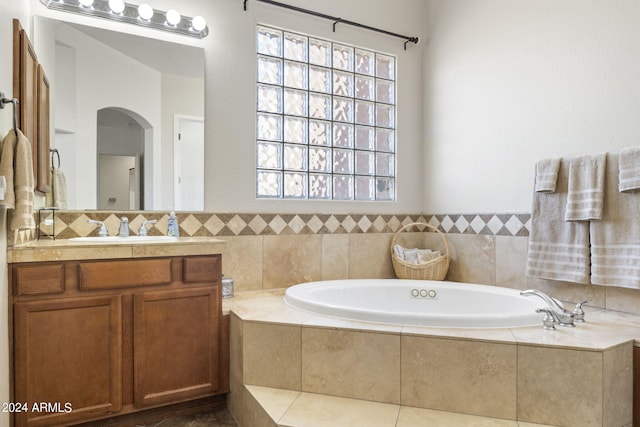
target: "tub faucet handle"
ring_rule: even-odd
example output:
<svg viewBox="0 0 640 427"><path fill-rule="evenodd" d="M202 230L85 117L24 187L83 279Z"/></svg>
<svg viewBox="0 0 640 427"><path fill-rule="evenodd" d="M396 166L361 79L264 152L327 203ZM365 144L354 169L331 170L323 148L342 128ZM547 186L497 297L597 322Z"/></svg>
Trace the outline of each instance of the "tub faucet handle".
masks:
<svg viewBox="0 0 640 427"><path fill-rule="evenodd" d="M582 310L582 305L587 303L589 301L583 301L581 302L576 304L576 305L572 313L573 313L574 317L574 321L580 323L584 323L585 321L584 317L585 313L583 309Z"/></svg>
<svg viewBox="0 0 640 427"><path fill-rule="evenodd" d="M537 313L546 313L544 318L543 319L543 329L546 330L555 330L555 326L556 320L555 314L552 309L544 308L535 309Z"/></svg>

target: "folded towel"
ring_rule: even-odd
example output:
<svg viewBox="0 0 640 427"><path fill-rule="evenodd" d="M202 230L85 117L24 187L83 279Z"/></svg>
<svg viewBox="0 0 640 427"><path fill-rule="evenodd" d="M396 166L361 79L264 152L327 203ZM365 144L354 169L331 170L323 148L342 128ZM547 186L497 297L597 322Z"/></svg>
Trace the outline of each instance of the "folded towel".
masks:
<svg viewBox="0 0 640 427"><path fill-rule="evenodd" d="M432 260L441 256L441 251L433 251L429 249L419 249L415 248L411 249L407 249L397 244L394 247L394 253L402 260L408 263L415 264L423 264L427 263Z"/></svg>
<svg viewBox="0 0 640 427"><path fill-rule="evenodd" d="M619 157L619 191L622 192L636 190L640 189L640 147L628 148L621 150Z"/></svg>
<svg viewBox="0 0 640 427"><path fill-rule="evenodd" d="M562 160L560 165L555 193L533 192L533 200L531 226L529 241L526 275L532 277L573 282L586 284L590 283L589 222L568 222L564 220L564 214L567 198L569 160Z"/></svg>
<svg viewBox="0 0 640 427"><path fill-rule="evenodd" d="M602 220L590 223L592 266L592 272L591 283L599 285L609 285L640 289L640 195L636 193L622 193L618 192L619 160L619 154L609 154L605 184L605 207Z"/></svg>
<svg viewBox="0 0 640 427"><path fill-rule="evenodd" d="M598 220L602 218L603 201L604 179L606 160L606 154L598 154L575 157L570 160L568 184L568 191L567 204L565 214L565 221L594 220Z"/></svg>
<svg viewBox="0 0 640 427"><path fill-rule="evenodd" d="M7 181L7 190L4 201L0 201L0 205L15 209L11 217L9 228L11 232L26 229L35 229L35 223L33 215L34 201L34 181L31 144L21 131L10 130L3 140L2 145L0 163L0 175L4 175Z"/></svg>
<svg viewBox="0 0 640 427"><path fill-rule="evenodd" d="M556 188L557 176L560 164L560 158L554 159L545 159L541 160L536 163L535 190L537 192L554 192Z"/></svg>

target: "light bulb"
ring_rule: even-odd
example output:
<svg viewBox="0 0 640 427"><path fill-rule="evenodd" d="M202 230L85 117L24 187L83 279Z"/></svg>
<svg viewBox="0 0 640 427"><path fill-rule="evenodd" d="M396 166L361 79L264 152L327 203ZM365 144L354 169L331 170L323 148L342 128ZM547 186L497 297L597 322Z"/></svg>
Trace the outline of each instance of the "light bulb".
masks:
<svg viewBox="0 0 640 427"><path fill-rule="evenodd" d="M181 15L176 10L172 9L166 12L166 21L170 26L174 27L178 25L179 22L180 24L181 19Z"/></svg>
<svg viewBox="0 0 640 427"><path fill-rule="evenodd" d="M201 16L194 16L192 19L192 28L196 31L200 32L206 28L206 20Z"/></svg>
<svg viewBox="0 0 640 427"><path fill-rule="evenodd" d="M88 8L92 6L94 1L95 0L79 0L79 2L81 5L82 6Z"/></svg>
<svg viewBox="0 0 640 427"><path fill-rule="evenodd" d="M143 3L138 6L138 13L140 18L146 21L150 21L154 14L154 10L153 9L149 4Z"/></svg>
<svg viewBox="0 0 640 427"><path fill-rule="evenodd" d="M125 7L124 1L122 0L109 0L108 4L112 12L116 14L120 14L124 11Z"/></svg>

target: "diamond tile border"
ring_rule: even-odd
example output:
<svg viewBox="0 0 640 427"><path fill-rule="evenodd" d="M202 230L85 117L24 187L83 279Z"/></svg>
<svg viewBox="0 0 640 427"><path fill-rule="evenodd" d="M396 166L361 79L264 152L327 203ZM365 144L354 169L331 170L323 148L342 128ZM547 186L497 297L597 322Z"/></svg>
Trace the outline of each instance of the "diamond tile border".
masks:
<svg viewBox="0 0 640 427"><path fill-rule="evenodd" d="M511 236L529 236L531 217L530 213L497 214L391 214L293 214L227 213L221 214L200 212L196 213L183 212L177 214L182 236L225 236L323 234L386 233L393 233L406 224L413 222L427 222L445 233ZM111 231L116 227L120 216L127 216L141 222L145 220L158 220L157 224L148 231L150 235L164 235L169 214L152 212L63 211L58 213L56 226L57 238L67 238L97 234L95 226L87 224L88 217L104 221Z"/></svg>

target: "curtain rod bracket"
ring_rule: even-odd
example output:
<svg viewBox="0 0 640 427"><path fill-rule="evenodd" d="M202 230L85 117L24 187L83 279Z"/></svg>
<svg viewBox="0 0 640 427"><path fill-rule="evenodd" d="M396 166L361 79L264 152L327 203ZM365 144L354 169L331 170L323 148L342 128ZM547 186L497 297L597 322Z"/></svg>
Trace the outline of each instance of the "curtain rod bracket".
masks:
<svg viewBox="0 0 640 427"><path fill-rule="evenodd" d="M247 9L247 1L249 0L244 0L244 11L248 10Z"/></svg>
<svg viewBox="0 0 640 427"><path fill-rule="evenodd" d="M335 34L336 30L336 25L342 21L342 18L337 18L337 19L333 24L333 31Z"/></svg>

